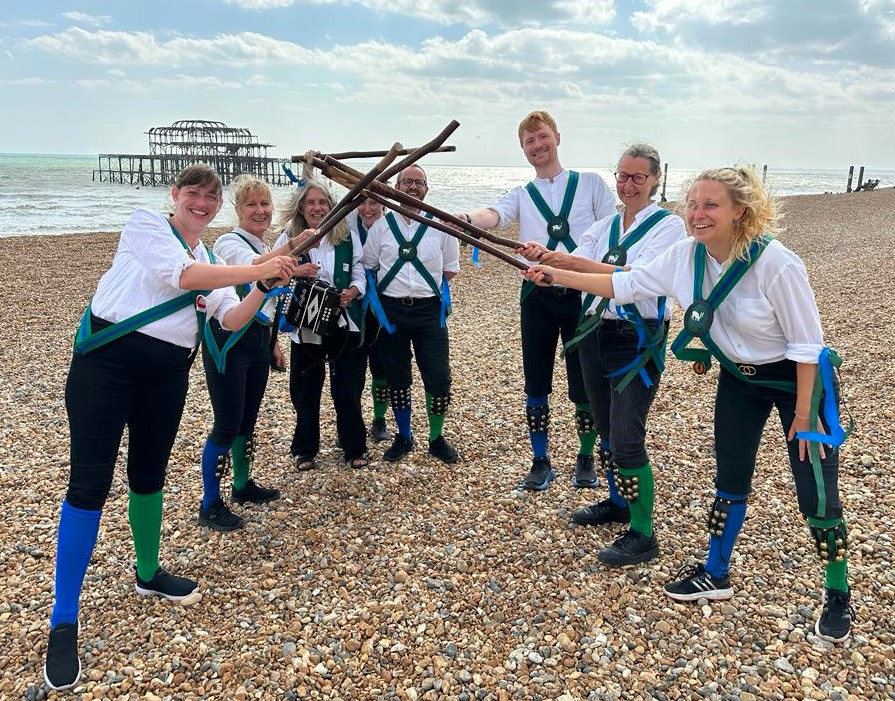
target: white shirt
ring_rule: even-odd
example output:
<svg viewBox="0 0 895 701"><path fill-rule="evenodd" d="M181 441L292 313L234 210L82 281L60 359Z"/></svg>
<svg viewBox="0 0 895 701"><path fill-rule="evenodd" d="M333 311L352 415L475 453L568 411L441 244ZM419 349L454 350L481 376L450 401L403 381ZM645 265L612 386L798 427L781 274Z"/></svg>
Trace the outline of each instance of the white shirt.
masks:
<svg viewBox="0 0 895 701"><path fill-rule="evenodd" d="M232 231L221 235L214 244L213 251L216 257L230 265L252 265L256 259L270 251L271 247L260 238L238 226ZM276 298L268 298L259 311L269 320L273 319L276 309Z"/></svg>
<svg viewBox="0 0 895 701"><path fill-rule="evenodd" d="M92 314L114 324L129 318L145 310L189 292L178 287L182 271L196 262L211 263L205 247L201 242L192 250L193 259L175 236L166 215L141 208L132 214L121 233L118 248L110 268L101 278L91 304ZM195 307L191 304L174 313L141 327L137 332L186 348L196 347L198 337L198 325ZM231 286L212 291L205 297L207 313L214 316L223 326L223 318L240 300Z"/></svg>
<svg viewBox="0 0 895 701"><path fill-rule="evenodd" d="M596 173L579 173L579 179L575 195L568 219L570 236L578 243L580 236L595 222L615 213L615 198L604 181ZM519 221L520 241L534 241L546 246L550 240L547 230L547 222L536 206L525 186L518 186L506 194L491 208L498 214L500 227L514 221ZM559 215L569 177L569 171L565 169L552 180L537 178L532 181L554 214ZM568 250L560 240L556 250Z"/></svg>
<svg viewBox="0 0 895 701"><path fill-rule="evenodd" d="M426 231L417 248L417 256L439 287L444 272L459 272L459 244L456 238L430 227ZM364 250L364 267L377 273L377 282L384 278L398 259L398 243L390 228L385 215L370 227ZM434 292L412 263L407 260L382 294L391 297L405 297L424 298L436 296ZM412 240L420 224L414 220L407 220L401 215L394 212L393 216L404 239L408 241Z"/></svg>
<svg viewBox="0 0 895 701"><path fill-rule="evenodd" d="M627 250L627 264L633 267L644 265L687 236L683 220L675 215L668 215L655 224L641 239ZM651 202L637 213L629 229L623 229L623 214L613 215L600 220L583 233L573 254L599 263L609 250L610 230L616 216L621 217L619 243L624 243L629 233L633 231L645 220L661 209L656 203ZM658 298L650 298L637 301L637 307L643 319L656 319L658 315ZM620 319L616 311L618 303L612 300L601 315L605 319ZM673 310L673 301L667 300L663 319L670 320ZM596 298L587 309L587 313L593 313L600 302L600 298Z"/></svg>
<svg viewBox="0 0 895 701"><path fill-rule="evenodd" d="M806 269L800 258L774 239L716 310L710 331L711 337L723 352L735 363L763 364L780 361L785 358L802 363L816 363L823 346L823 334L815 298L808 281ZM616 301L622 303L663 295L673 296L685 310L693 301L695 239L689 238L678 243L648 264L630 271L614 273L612 278ZM702 296L707 296L724 271L720 263L707 254ZM702 347L698 340L693 340L694 347Z"/></svg>
<svg viewBox="0 0 895 701"><path fill-rule="evenodd" d="M335 247L328 236L324 236L315 247L310 249L307 254L310 258L311 262L320 266L317 278L334 286L335 254ZM353 286L357 288L361 298L366 290L366 279L362 259L364 253L357 232L350 232L352 247L351 274L349 287ZM322 337L305 329L296 329L290 335L295 342L314 343L318 344L322 343ZM339 317L339 326L344 326L346 316L350 331L357 332L359 329L349 315L345 314ZM283 233L276 242L275 247L279 247L288 241L287 233Z"/></svg>

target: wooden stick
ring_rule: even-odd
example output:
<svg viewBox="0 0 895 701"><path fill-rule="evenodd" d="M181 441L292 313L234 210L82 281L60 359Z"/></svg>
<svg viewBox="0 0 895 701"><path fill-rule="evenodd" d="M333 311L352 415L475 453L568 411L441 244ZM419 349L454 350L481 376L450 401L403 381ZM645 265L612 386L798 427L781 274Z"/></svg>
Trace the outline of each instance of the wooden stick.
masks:
<svg viewBox="0 0 895 701"><path fill-rule="evenodd" d="M392 210L418 222L439 230L477 247L495 257L523 271L527 270L529 266L525 263L497 248L482 242L473 236L457 230L450 226L440 221L427 218L415 211L389 201L387 198L373 191L367 190L369 198L392 209Z"/></svg>
<svg viewBox="0 0 895 701"><path fill-rule="evenodd" d="M516 250L521 247L521 242L498 235L469 223L462 219L389 186L378 180L370 184L367 189L415 209L419 209L448 222L452 223L476 237L504 247ZM355 170L331 158L327 160L315 159L314 164L327 176L346 187L353 183L360 174Z"/></svg>
<svg viewBox="0 0 895 701"><path fill-rule="evenodd" d="M320 154L322 157L327 155L339 160L343 160L359 158L370 158L381 157L385 155L386 151L348 151L344 152L325 154ZM456 146L448 145L450 146L440 146L429 151L429 153L456 152ZM417 149L402 149L397 155L404 156L409 154ZM293 162L304 161L304 156L292 156Z"/></svg>
<svg viewBox="0 0 895 701"><path fill-rule="evenodd" d="M314 246L340 221L353 211L363 198L358 196L374 180L397 158L398 154L404 148L396 141L379 163L366 173L361 176L349 191L323 219L312 236L297 245L291 252L293 256L298 257Z"/></svg>

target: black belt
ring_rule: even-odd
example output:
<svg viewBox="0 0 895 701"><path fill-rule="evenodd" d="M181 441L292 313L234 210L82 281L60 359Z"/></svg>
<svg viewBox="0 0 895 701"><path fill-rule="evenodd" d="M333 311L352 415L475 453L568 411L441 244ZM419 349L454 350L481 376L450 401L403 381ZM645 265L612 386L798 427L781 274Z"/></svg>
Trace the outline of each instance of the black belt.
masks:
<svg viewBox="0 0 895 701"><path fill-rule="evenodd" d="M422 297L396 297L385 295L383 295L383 299L389 301L394 304L401 304L405 306L417 306L427 304L440 299L434 296Z"/></svg>

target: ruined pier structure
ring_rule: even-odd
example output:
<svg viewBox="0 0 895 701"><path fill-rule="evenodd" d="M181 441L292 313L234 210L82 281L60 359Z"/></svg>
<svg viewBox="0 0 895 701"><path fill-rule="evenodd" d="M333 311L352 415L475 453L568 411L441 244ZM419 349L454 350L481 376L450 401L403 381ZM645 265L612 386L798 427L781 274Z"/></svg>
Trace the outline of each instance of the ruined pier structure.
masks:
<svg viewBox="0 0 895 701"><path fill-rule="evenodd" d="M172 184L177 173L186 166L198 162L205 162L217 171L225 185L240 174L254 174L273 185L289 185L289 180L282 167L288 160L268 157L268 149L274 144L262 143L247 128L229 127L222 122L199 120L181 120L167 127L153 127L147 133L149 137L149 154L99 154L98 169L93 171L93 181L149 186L166 186Z"/></svg>

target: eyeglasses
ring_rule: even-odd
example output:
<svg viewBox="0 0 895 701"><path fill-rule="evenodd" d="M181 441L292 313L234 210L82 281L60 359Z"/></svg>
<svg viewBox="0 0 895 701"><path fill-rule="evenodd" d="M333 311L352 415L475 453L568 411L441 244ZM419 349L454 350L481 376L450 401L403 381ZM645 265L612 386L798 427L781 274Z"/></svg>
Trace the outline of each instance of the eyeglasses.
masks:
<svg viewBox="0 0 895 701"><path fill-rule="evenodd" d="M640 185L644 184L650 176L648 174L640 173L629 174L624 172L619 171L614 173L614 177L618 183L624 183L631 179L635 184Z"/></svg>
<svg viewBox="0 0 895 701"><path fill-rule="evenodd" d="M421 179L404 178L400 180L400 184L406 187L411 187L409 186L415 185L419 187L425 187L427 184L426 180Z"/></svg>

